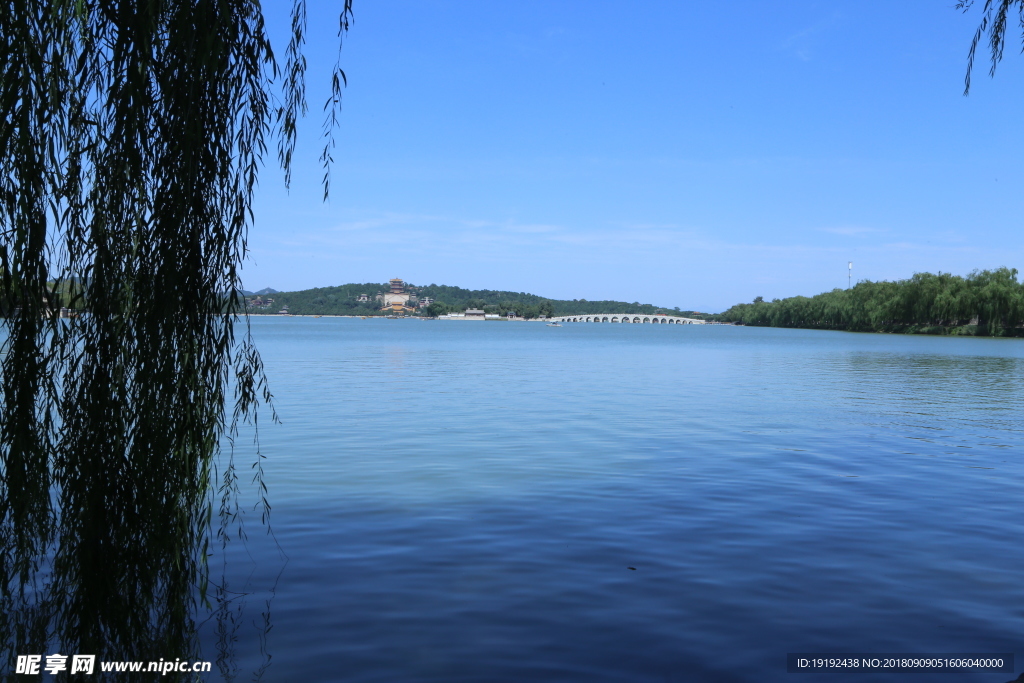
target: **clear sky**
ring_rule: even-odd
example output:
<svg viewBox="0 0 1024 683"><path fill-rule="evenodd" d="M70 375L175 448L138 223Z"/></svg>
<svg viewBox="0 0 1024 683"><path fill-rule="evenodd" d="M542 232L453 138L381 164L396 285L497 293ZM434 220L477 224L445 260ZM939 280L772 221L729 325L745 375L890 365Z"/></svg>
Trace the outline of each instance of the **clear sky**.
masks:
<svg viewBox="0 0 1024 683"><path fill-rule="evenodd" d="M883 4L849 0L734 0L730 2L470 1L355 0L355 21L341 51L349 86L345 89L330 201L323 204L318 155L329 72L337 56L337 2L309 1L309 114L302 124L291 192L273 164L263 173L243 280L245 288L289 290L402 277L409 282L531 292L556 299L615 299L714 312L751 299L810 295L846 285L848 260L855 279L901 279L921 270L966 274L975 269L1022 266L1024 253L1024 65L1017 27L994 80L987 77L988 53L980 54L970 97L962 97L967 51L981 13L953 10L954 0L910 0ZM280 55L284 50L290 1L269 0L264 7Z"/></svg>

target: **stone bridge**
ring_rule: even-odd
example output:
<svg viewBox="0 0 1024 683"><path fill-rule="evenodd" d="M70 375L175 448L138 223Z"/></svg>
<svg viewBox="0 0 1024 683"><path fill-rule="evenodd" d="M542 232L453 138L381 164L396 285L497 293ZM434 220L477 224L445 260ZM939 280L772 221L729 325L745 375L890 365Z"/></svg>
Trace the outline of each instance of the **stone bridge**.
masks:
<svg viewBox="0 0 1024 683"><path fill-rule="evenodd" d="M600 314L557 316L547 319L556 322L595 322L628 323L677 324L706 324L704 320L665 315L635 314L610 314Z"/></svg>

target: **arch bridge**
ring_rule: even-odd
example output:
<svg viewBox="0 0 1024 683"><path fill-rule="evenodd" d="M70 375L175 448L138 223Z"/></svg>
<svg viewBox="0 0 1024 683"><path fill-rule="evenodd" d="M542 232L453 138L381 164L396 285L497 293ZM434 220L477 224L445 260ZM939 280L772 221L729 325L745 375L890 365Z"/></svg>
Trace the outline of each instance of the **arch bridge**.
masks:
<svg viewBox="0 0 1024 683"><path fill-rule="evenodd" d="M705 320L666 315L636 314L610 314L600 314L557 316L548 319L549 321L558 322L599 322L641 324L645 323L652 324L705 324Z"/></svg>

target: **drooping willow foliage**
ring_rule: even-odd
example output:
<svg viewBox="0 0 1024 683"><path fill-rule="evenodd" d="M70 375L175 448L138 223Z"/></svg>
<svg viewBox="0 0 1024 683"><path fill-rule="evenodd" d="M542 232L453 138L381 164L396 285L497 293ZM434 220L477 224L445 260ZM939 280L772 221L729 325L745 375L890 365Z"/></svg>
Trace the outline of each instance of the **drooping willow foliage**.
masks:
<svg viewBox="0 0 1024 683"><path fill-rule="evenodd" d="M969 94L974 63L977 47L986 36L990 53L990 62L989 75L994 76L999 62L1002 60L1006 43L1006 30L1009 23L1014 20L1014 9L1017 16L1015 22L1022 30L1022 39L1024 39L1024 0L985 0L981 12L981 20L972 40L968 55L964 94ZM965 12L974 6L976 0L959 0L954 7Z"/></svg>
<svg viewBox="0 0 1024 683"><path fill-rule="evenodd" d="M230 521L237 494L232 458L218 446L269 397L258 354L248 333L234 334L242 299L236 295L257 175L273 137L287 176L303 101L305 0L295 0L291 40L282 69L273 58L259 3L252 0L10 0L0 4L0 337L0 625L8 655L33 651L28 643L53 643L62 650L119 659L187 656L192 608L205 591L207 550L218 514ZM335 118L344 76L337 68L328 120ZM352 0L342 0L339 36L349 27Z"/></svg>

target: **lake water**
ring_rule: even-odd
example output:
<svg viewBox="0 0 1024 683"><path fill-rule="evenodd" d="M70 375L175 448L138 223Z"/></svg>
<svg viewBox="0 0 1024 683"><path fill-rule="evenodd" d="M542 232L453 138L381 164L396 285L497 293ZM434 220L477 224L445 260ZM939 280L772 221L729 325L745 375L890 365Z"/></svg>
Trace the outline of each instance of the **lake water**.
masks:
<svg viewBox="0 0 1024 683"><path fill-rule="evenodd" d="M1024 668L1024 341L859 334L719 326L568 324L556 329L533 323L285 318L252 320L282 424L260 423L275 533L284 557L250 520L248 550L234 543L228 564L232 589L252 593L239 599L234 661L240 681L262 666L264 681L887 681L891 680L1008 681ZM1017 673L785 673L788 652L1017 652Z"/></svg>

